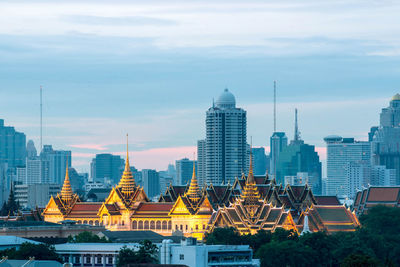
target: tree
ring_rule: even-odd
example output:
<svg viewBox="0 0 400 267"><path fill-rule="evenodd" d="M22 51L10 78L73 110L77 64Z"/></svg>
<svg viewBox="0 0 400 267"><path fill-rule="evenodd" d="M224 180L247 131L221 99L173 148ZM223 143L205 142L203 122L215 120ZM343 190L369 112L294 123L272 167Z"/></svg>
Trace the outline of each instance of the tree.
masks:
<svg viewBox="0 0 400 267"><path fill-rule="evenodd" d="M111 241L110 241L104 237L100 237L97 235L93 234L93 233L88 231L84 231L73 237L71 236L68 237L68 242L71 243L111 243Z"/></svg>
<svg viewBox="0 0 400 267"><path fill-rule="evenodd" d="M117 259L117 266L120 267L126 266L130 264L138 264L149 263L154 264L158 263L157 255L158 247L148 240L144 240L140 242L140 246L138 251L135 251L125 246L120 250Z"/></svg>
<svg viewBox="0 0 400 267"><path fill-rule="evenodd" d="M244 238L241 237L239 233L235 228L231 227L230 228L224 227L226 228L215 228L214 231L205 235L206 244L212 244L217 245L215 244L230 245L237 245L244 244Z"/></svg>
<svg viewBox="0 0 400 267"><path fill-rule="evenodd" d="M341 265L341 267L374 267L382 265L376 259L371 257L367 255L359 254L351 254L344 259Z"/></svg>
<svg viewBox="0 0 400 267"><path fill-rule="evenodd" d="M8 200L3 205L0 211L0 215L3 216L12 215L16 214L19 209L19 204L15 199L15 197L13 187L11 187L11 188Z"/></svg>
<svg viewBox="0 0 400 267"><path fill-rule="evenodd" d="M35 244L26 242L22 243L18 250L15 248L7 249L0 252L0 256L6 256L10 259L27 260L31 257L33 257L37 260L54 260L62 263L62 260L56 252L54 247L46 244Z"/></svg>

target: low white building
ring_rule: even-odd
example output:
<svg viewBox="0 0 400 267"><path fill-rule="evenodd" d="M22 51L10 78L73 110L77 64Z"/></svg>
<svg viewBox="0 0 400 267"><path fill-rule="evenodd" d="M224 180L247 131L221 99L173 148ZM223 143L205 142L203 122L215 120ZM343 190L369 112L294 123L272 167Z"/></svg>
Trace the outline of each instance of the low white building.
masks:
<svg viewBox="0 0 400 267"><path fill-rule="evenodd" d="M112 267L116 266L116 260L120 249L126 246L131 249L135 250L135 251L139 249L139 244L135 243L67 243L55 245L56 252L62 256L64 263L69 263L73 266L95 266Z"/></svg>
<svg viewBox="0 0 400 267"><path fill-rule="evenodd" d="M253 253L251 248L247 245L197 245L194 239L189 238L180 244L172 243L172 240L163 240L160 250L160 264L182 264L191 267L200 267L223 266L260 267L260 261L256 259L253 259Z"/></svg>

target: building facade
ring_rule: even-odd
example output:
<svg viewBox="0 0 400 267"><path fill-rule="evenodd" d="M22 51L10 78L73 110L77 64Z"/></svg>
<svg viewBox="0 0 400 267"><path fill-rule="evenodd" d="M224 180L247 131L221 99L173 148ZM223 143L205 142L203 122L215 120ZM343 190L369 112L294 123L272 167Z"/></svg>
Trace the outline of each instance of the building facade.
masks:
<svg viewBox="0 0 400 267"><path fill-rule="evenodd" d="M198 140L197 145L197 174L198 180L201 185L205 184L207 180L206 179L206 140L202 139L204 140Z"/></svg>
<svg viewBox="0 0 400 267"><path fill-rule="evenodd" d="M99 182L104 183L108 183L113 185L118 183L119 179L121 176L124 166L124 161L121 157L117 155L108 154L96 154L95 160L94 158L91 164L92 172L92 176L93 180Z"/></svg>
<svg viewBox="0 0 400 267"><path fill-rule="evenodd" d="M18 132L13 127L9 126L4 126L4 120L0 118L0 163L7 163L9 170L15 170L16 167L21 166L25 166L26 150L26 137L24 133Z"/></svg>
<svg viewBox="0 0 400 267"><path fill-rule="evenodd" d="M272 136L270 138L270 149L271 147L270 156L270 174L274 177L276 178L277 172L277 166L279 158L280 153L287 145L288 140L285 133L283 132L274 132Z"/></svg>
<svg viewBox="0 0 400 267"><path fill-rule="evenodd" d="M236 177L240 177L243 172L247 172L247 161L248 157L247 152L247 126L246 111L240 108L236 108L236 101L234 95L225 89L216 102L206 113L206 182L216 184L233 182Z"/></svg>
<svg viewBox="0 0 400 267"><path fill-rule="evenodd" d="M45 173L43 175L48 175L48 182L50 183L63 184L63 180L65 176L66 171L65 166L71 167L71 151L58 150L54 150L51 145L44 145L43 149L40 155L40 159L44 162L48 162L48 170L44 170Z"/></svg>
<svg viewBox="0 0 400 267"><path fill-rule="evenodd" d="M35 209L36 207L41 208L45 208L49 200L52 195L56 195L61 190L61 186L58 184L23 184L21 185L15 185L15 198L22 207L30 209Z"/></svg>
<svg viewBox="0 0 400 267"><path fill-rule="evenodd" d="M350 163L363 163L367 164L370 162L371 150L370 143L365 141L355 141L354 138L343 138L339 136L329 136L323 139L327 144L327 170L326 191L327 195L336 195L342 198L352 197L349 186L349 176L348 167Z"/></svg>
<svg viewBox="0 0 400 267"><path fill-rule="evenodd" d="M192 175L193 164L195 164L197 170L198 163L197 165L197 161L190 160L187 158L183 158L185 159L177 160L176 163L176 171L177 181L177 185L185 185L189 183L191 179ZM164 189L163 192L167 188L162 188Z"/></svg>

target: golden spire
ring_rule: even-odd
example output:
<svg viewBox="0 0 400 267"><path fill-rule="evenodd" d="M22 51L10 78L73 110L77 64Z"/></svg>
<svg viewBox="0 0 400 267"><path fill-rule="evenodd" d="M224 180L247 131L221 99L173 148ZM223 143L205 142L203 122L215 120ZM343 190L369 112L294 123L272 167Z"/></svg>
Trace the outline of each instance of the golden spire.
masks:
<svg viewBox="0 0 400 267"><path fill-rule="evenodd" d="M118 186L121 188L122 193L127 194L133 193L135 188L135 182L130 168L129 159L128 140L128 133L127 135L127 155L125 164L125 168L122 176Z"/></svg>
<svg viewBox="0 0 400 267"><path fill-rule="evenodd" d="M61 192L61 197L63 201L67 202L71 201L73 197L73 193L70 182L69 178L68 161L67 159L67 162L66 171L64 183Z"/></svg>
<svg viewBox="0 0 400 267"><path fill-rule="evenodd" d="M247 177L245 186L241 195L241 198L244 199L244 204L247 208L251 217L254 215L258 207L258 202L260 198L260 195L254 178L252 162L252 158L251 147L250 152L250 161L249 172L248 177Z"/></svg>
<svg viewBox="0 0 400 267"><path fill-rule="evenodd" d="M200 199L200 190L198 184L197 178L196 177L195 164L195 160L193 160L193 172L192 177L189 188L186 194L191 201L197 203Z"/></svg>

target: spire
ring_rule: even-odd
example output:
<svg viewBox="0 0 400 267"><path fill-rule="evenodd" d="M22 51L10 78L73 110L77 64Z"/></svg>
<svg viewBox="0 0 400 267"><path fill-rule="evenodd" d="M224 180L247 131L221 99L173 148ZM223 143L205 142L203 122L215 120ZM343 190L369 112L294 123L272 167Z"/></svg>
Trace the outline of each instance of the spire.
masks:
<svg viewBox="0 0 400 267"><path fill-rule="evenodd" d="M300 134L298 130L298 126L297 113L297 108L295 108L295 127L294 132L295 130L294 135L294 141L296 141L300 140Z"/></svg>
<svg viewBox="0 0 400 267"><path fill-rule="evenodd" d="M200 190L198 184L197 178L196 177L195 164L195 160L193 160L193 170L192 177L189 188L186 194L192 202L193 202L197 203L200 199Z"/></svg>
<svg viewBox="0 0 400 267"><path fill-rule="evenodd" d="M122 193L127 194L133 193L135 188L135 182L132 173L130 169L129 159L128 140L128 133L127 136L127 155L125 164L125 168L122 176L118 186L121 188Z"/></svg>
<svg viewBox="0 0 400 267"><path fill-rule="evenodd" d="M250 161L249 172L248 177L247 177L245 186L241 195L241 198L244 199L244 204L248 211L251 217L253 217L258 207L258 200L260 199L260 195L254 178L252 160L252 154L251 152L252 148L252 144L251 146L250 151Z"/></svg>
<svg viewBox="0 0 400 267"><path fill-rule="evenodd" d="M61 192L61 197L63 201L67 202L71 201L73 197L73 193L70 182L69 177L69 172L68 163L68 159L67 162L66 171L64 183Z"/></svg>
<svg viewBox="0 0 400 267"><path fill-rule="evenodd" d="M303 231L302 229L301 235L303 235L307 233L311 233L311 231L309 227L308 216L309 215L305 215L304 220L303 227Z"/></svg>

